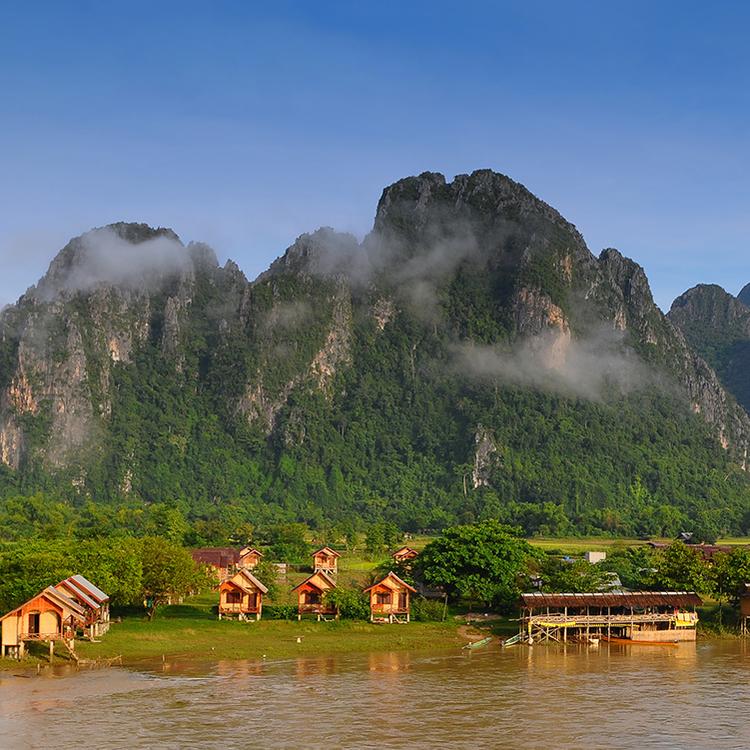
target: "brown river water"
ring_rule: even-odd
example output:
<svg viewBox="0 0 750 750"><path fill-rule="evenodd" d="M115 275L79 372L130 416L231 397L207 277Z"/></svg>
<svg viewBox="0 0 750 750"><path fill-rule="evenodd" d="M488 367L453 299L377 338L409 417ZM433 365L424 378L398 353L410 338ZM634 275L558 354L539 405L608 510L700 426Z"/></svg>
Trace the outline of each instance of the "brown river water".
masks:
<svg viewBox="0 0 750 750"><path fill-rule="evenodd" d="M265 662L222 662L202 665L174 663L143 666L140 671L118 668L74 672L61 668L46 674L22 677L0 672L0 747L16 750L28 748L420 748L691 748L750 748L750 642L716 641L674 646L516 646L503 651L496 646L470 653L384 653Z"/></svg>

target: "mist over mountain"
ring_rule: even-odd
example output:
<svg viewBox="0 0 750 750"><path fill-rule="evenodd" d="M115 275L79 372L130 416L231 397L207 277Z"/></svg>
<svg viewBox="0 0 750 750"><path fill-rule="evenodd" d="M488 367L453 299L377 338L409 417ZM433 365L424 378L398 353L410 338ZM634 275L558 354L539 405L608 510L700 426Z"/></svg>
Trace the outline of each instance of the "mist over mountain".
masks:
<svg viewBox="0 0 750 750"><path fill-rule="evenodd" d="M671 533L688 522L736 532L747 530L750 486L746 466L750 422L678 321L658 311L642 268L612 248L593 256L575 227L525 188L504 175L485 170L447 180L435 172L407 178L383 190L372 231L363 241L327 228L300 237L254 282L231 261L221 268L210 248L196 243L184 247L172 230L118 223L70 240L38 284L0 314L0 491L7 497L41 491L79 506L144 507L163 502L194 520L226 524L298 520L314 525L387 519L410 530L439 528L448 523L490 517L521 525L529 532L604 531L615 533Z"/></svg>

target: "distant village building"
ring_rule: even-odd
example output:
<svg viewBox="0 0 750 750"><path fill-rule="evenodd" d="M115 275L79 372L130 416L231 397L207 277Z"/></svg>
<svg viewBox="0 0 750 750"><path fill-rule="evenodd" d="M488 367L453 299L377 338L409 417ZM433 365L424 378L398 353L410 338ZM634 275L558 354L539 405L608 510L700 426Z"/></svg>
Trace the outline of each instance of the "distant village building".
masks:
<svg viewBox="0 0 750 750"><path fill-rule="evenodd" d="M262 583L247 569L242 569L221 583L219 589L219 600L218 615L219 619L236 617L243 622L251 619L260 620L262 614L263 596L268 593L267 587Z"/></svg>
<svg viewBox="0 0 750 750"><path fill-rule="evenodd" d="M314 615L319 619L338 615L337 609L323 602L325 593L337 587L336 583L328 573L322 570L318 570L291 590L297 592L298 600L298 620L304 615Z"/></svg>
<svg viewBox="0 0 750 750"><path fill-rule="evenodd" d="M72 653L77 629L85 625L86 615L84 608L63 593L51 586L0 618L0 656L14 656L20 659L24 655L26 644L35 641L49 642L50 658L54 651L54 642L63 642Z"/></svg>
<svg viewBox="0 0 750 750"><path fill-rule="evenodd" d="M593 564L597 564L604 561L607 557L606 552L598 551L586 551L584 554L584 558L588 563Z"/></svg>
<svg viewBox="0 0 750 750"><path fill-rule="evenodd" d="M313 553L313 572L321 571L331 576L337 576L337 571L338 559L341 555L330 547L326 546Z"/></svg>
<svg viewBox="0 0 750 750"><path fill-rule="evenodd" d="M585 640L599 638L645 642L662 642L695 641L698 616L694 608L703 602L695 592L634 592L612 591L585 593L529 593L521 595L520 638L532 641L565 641L570 638Z"/></svg>
<svg viewBox="0 0 750 750"><path fill-rule="evenodd" d="M264 553L255 548L245 547L239 551L239 567L253 569L260 563Z"/></svg>
<svg viewBox="0 0 750 750"><path fill-rule="evenodd" d="M74 575L58 583L55 587L58 591L72 599L84 609L86 618L84 628L84 632L88 637L93 638L102 635L108 631L110 626L109 596L83 576L79 575Z"/></svg>
<svg viewBox="0 0 750 750"><path fill-rule="evenodd" d="M410 622L410 595L416 593L416 589L405 582L394 573L390 571L386 577L364 590L369 594L371 618L372 623L377 621L390 623L399 622Z"/></svg>
<svg viewBox="0 0 750 750"><path fill-rule="evenodd" d="M403 546L392 554L394 561L398 563L403 563L408 562L414 559L418 556L419 552L415 549L408 546Z"/></svg>

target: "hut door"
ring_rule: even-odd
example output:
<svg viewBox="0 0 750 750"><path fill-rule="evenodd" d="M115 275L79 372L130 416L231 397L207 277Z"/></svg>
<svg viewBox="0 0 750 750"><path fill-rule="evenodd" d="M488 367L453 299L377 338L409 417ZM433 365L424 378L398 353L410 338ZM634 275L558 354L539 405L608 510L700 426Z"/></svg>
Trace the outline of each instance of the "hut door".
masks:
<svg viewBox="0 0 750 750"><path fill-rule="evenodd" d="M28 635L38 635L40 628L40 613L37 612L33 613L29 613L28 618Z"/></svg>
<svg viewBox="0 0 750 750"><path fill-rule="evenodd" d="M255 593L250 593L248 596L248 606L251 608L255 608L257 603L257 594Z"/></svg>
<svg viewBox="0 0 750 750"><path fill-rule="evenodd" d="M404 610L407 608L407 596L406 592L399 592L398 603L399 609Z"/></svg>

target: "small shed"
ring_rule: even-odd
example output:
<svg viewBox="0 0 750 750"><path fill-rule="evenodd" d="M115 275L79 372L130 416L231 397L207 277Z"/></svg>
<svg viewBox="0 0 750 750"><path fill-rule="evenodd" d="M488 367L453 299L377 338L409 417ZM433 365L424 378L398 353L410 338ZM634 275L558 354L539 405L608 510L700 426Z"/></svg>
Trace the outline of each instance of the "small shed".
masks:
<svg viewBox="0 0 750 750"><path fill-rule="evenodd" d="M268 588L261 582L247 569L242 569L235 574L221 583L219 589L219 600L218 615L219 619L236 617L241 621L247 621L251 619L260 620L262 614L263 596L268 593Z"/></svg>
<svg viewBox="0 0 750 750"><path fill-rule="evenodd" d="M239 551L239 558L238 563L239 567L253 569L260 563L264 553L255 548L245 547Z"/></svg>
<svg viewBox="0 0 750 750"><path fill-rule="evenodd" d="M58 591L77 602L85 611L86 619L84 628L85 634L92 638L102 635L108 631L110 625L109 596L82 575L74 575L58 583L55 587Z"/></svg>
<svg viewBox="0 0 750 750"><path fill-rule="evenodd" d="M26 643L35 641L48 642L50 646L50 657L53 653L55 640L62 642L72 651L74 645L76 630L84 625L86 619L85 610L77 602L51 586L0 618L0 656L12 655L21 658L24 654Z"/></svg>
<svg viewBox="0 0 750 750"><path fill-rule="evenodd" d="M375 621L392 623L397 622L410 622L410 595L416 593L416 589L404 581L391 570L386 577L364 590L369 594L370 602L371 621Z"/></svg>
<svg viewBox="0 0 750 750"><path fill-rule="evenodd" d="M404 546L393 552L392 557L396 563L405 563L414 559L418 556L419 552L415 549L408 546Z"/></svg>
<svg viewBox="0 0 750 750"><path fill-rule="evenodd" d="M297 592L298 600L298 620L301 620L302 616L307 614L316 616L318 620L331 616L338 617L338 610L324 602L324 596L326 592L336 588L335 582L329 574L319 569L291 590Z"/></svg>
<svg viewBox="0 0 750 750"><path fill-rule="evenodd" d="M337 570L338 558L342 555L326 545L313 553L313 571L316 572L320 571L332 576L337 575Z"/></svg>

